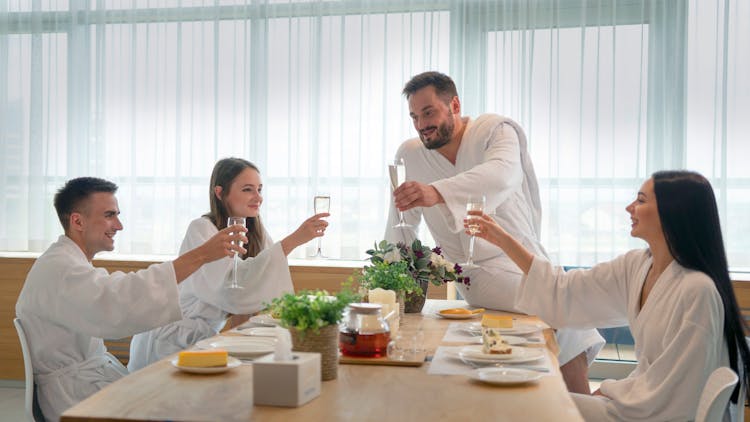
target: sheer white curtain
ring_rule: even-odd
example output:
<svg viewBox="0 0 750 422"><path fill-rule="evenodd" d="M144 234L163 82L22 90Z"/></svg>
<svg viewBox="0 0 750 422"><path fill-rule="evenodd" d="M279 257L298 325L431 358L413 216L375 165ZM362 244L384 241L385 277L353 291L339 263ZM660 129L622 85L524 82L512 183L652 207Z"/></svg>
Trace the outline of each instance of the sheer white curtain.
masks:
<svg viewBox="0 0 750 422"><path fill-rule="evenodd" d="M457 83L466 115L494 112L516 118L527 130L543 197L543 241L558 263L583 266L640 245L627 237L627 217L623 210L644 178L656 169L688 167L710 176L719 196L731 265L750 267L750 222L750 174L743 160L750 155L747 136L750 82L742 78L750 69L748 53L750 6L744 1L615 0L391 1L112 0L108 1L0 0L0 176L0 251L42 251L60 232L51 203L55 190L70 178L83 175L104 177L120 184L119 198L125 228L116 241L117 253L175 254L188 222L207 210L208 179L215 160L238 155L259 165L265 184L264 221L274 238L282 238L312 213L312 196L328 192L332 198L331 226L322 244L330 257L356 259L383 234L389 190L385 166L401 141L414 135L400 88L412 75L428 69L450 73ZM294 252L298 258L312 251L313 243Z"/></svg>

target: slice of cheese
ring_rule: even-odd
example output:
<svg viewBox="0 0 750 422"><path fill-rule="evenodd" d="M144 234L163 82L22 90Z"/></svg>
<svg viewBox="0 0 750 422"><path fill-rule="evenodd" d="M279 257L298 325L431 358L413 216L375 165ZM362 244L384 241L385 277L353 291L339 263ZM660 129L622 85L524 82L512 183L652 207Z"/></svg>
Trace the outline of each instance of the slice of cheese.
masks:
<svg viewBox="0 0 750 422"><path fill-rule="evenodd" d="M484 314L482 320L481 327L498 328L513 328L513 323L512 316L504 315L490 315Z"/></svg>
<svg viewBox="0 0 750 422"><path fill-rule="evenodd" d="M210 350L192 350L179 352L178 361L178 366L195 367L215 367L226 366L228 361L228 351L221 349L212 349Z"/></svg>

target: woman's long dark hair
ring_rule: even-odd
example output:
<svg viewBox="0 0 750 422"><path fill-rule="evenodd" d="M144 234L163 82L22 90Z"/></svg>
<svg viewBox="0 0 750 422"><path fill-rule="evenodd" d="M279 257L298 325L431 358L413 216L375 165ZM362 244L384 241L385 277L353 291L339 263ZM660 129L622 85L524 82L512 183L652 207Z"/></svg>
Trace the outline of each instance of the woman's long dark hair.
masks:
<svg viewBox="0 0 750 422"><path fill-rule="evenodd" d="M719 215L713 189L707 179L698 173L687 171L660 171L652 175L659 217L670 253L679 264L686 268L702 272L712 279L723 303L724 311L724 337L727 343L731 368L738 374L742 374L740 384L750 385L750 351L745 339L746 324L740 312L729 276L728 267L720 225ZM732 402L737 403L739 387L732 394ZM738 362L738 350L742 362ZM738 369L742 364L742 372Z"/></svg>
<svg viewBox="0 0 750 422"><path fill-rule="evenodd" d="M210 205L210 212L204 215L220 230L226 228L229 215L226 205L224 204L224 200L230 191L231 184L238 175L248 167L260 173L259 169L255 165L248 161L240 158L225 158L218 161L215 165L212 172L209 191ZM247 251L244 258L257 256L263 248L264 242L264 231L260 216L246 219L247 235L248 240ZM215 186L222 186L221 198L217 198L215 191Z"/></svg>

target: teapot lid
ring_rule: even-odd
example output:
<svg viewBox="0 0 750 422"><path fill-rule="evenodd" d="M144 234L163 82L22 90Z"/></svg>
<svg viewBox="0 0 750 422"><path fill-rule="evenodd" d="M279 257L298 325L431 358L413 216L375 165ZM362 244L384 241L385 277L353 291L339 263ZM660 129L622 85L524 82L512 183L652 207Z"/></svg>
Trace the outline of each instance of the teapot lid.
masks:
<svg viewBox="0 0 750 422"><path fill-rule="evenodd" d="M382 306L381 304L373 303L353 303L349 305L351 311L362 314L376 314L381 312Z"/></svg>

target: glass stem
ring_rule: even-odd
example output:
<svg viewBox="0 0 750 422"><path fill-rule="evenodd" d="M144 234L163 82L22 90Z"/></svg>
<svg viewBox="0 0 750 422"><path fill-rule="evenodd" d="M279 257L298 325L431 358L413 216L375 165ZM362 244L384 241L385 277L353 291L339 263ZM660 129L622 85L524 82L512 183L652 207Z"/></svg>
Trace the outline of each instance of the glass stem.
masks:
<svg viewBox="0 0 750 422"><path fill-rule="evenodd" d="M473 253L475 240L475 236L473 234L470 238L469 247L469 255L467 263L469 264L473 264Z"/></svg>
<svg viewBox="0 0 750 422"><path fill-rule="evenodd" d="M234 264L233 278L233 282L232 287L237 287L238 286L237 281L238 258L238 254L236 251L234 255L234 260L233 264Z"/></svg>

